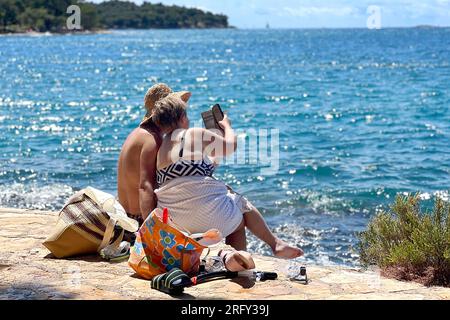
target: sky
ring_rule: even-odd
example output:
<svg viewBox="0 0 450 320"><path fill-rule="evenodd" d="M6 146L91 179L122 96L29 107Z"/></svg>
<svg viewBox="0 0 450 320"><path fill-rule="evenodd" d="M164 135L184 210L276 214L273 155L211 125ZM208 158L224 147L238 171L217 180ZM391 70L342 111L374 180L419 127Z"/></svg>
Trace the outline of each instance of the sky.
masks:
<svg viewBox="0 0 450 320"><path fill-rule="evenodd" d="M228 15L230 24L239 28L264 28L268 24L273 28L338 28L367 27L369 18L372 25L374 20L381 27L407 27L421 25L450 26L450 0L333 0L195 0L151 0L147 2L159 2L170 5L174 4L184 6L198 8L216 13L222 13ZM140 4L144 0L128 0ZM375 11L369 6L376 6L380 9ZM378 14L375 20L373 14ZM103 0L94 0L95 3Z"/></svg>

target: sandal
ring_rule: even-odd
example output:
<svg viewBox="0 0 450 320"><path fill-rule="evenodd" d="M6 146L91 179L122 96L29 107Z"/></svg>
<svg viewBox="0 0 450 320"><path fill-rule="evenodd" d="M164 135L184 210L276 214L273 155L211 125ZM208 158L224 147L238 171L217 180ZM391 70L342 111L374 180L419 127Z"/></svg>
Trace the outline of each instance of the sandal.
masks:
<svg viewBox="0 0 450 320"><path fill-rule="evenodd" d="M130 247L131 247L129 242L123 241L123 243L122 241L118 247L117 248L114 244L105 248L100 251L100 255L102 258L111 262L121 262L128 259L130 255Z"/></svg>

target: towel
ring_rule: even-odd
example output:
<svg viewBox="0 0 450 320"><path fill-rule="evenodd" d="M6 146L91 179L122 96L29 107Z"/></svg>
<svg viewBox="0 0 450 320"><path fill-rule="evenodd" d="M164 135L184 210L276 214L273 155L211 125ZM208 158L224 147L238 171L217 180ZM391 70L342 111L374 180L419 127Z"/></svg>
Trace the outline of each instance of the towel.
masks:
<svg viewBox="0 0 450 320"><path fill-rule="evenodd" d="M225 238L235 232L243 220L243 213L240 207L242 200L240 195L229 191L224 183L211 177L190 176L178 178L171 180L155 191L158 201L158 208L168 208L170 216L173 220L182 230L191 233L202 233L212 229L218 229Z"/></svg>

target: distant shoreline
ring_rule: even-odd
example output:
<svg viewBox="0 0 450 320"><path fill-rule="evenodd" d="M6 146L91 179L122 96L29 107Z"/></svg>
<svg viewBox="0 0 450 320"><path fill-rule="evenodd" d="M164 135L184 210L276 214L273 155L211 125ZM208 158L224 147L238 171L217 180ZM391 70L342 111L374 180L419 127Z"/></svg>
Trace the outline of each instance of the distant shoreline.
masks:
<svg viewBox="0 0 450 320"><path fill-rule="evenodd" d="M9 32L0 31L0 36L42 36L65 35L81 35L104 34L110 34L116 31L132 31L161 30L173 31L176 30L228 30L237 29L236 27L231 26L224 28L219 27L203 28L157 28L137 29L133 28L115 29L102 29L96 30L74 31L52 32L48 31L44 32L33 31L29 32L25 32L21 31L17 32L13 32L9 31Z"/></svg>
<svg viewBox="0 0 450 320"><path fill-rule="evenodd" d="M364 27L353 27L331 28L327 27L317 28L246 28L239 28L232 26L224 28L220 27L204 28L149 28L145 29L135 28L111 29L88 30L82 31L46 32L38 32L34 31L30 32L10 32L0 31L0 36L47 36L70 35L84 35L107 34L111 34L117 31L141 31L154 30L152 31L161 30L168 31L191 30L254 30L258 31L265 30L305 30L370 30ZM450 29L450 26L426 26L418 25L420 26L402 27L385 27L378 30L411 29ZM372 31L378 31L376 30L371 30Z"/></svg>
<svg viewBox="0 0 450 320"><path fill-rule="evenodd" d="M248 30L261 31L265 30L270 31L276 31L278 30L283 31L290 30L312 30L310 31L319 30L368 30L372 31L410 29L425 30L438 29L450 29L450 26L443 27L439 26L416 26L412 27L388 27L377 30L372 30L365 28L320 28L269 28L271 29L263 28L238 28L234 27L222 28L161 28L135 29L130 28L124 29L112 29L94 30L62 32L22 32L6 32L0 31L0 37L5 36L39 37L73 35L87 35L108 34L112 34L116 31L146 31L151 30L156 31L163 30L167 31L190 30L239 30L244 31Z"/></svg>

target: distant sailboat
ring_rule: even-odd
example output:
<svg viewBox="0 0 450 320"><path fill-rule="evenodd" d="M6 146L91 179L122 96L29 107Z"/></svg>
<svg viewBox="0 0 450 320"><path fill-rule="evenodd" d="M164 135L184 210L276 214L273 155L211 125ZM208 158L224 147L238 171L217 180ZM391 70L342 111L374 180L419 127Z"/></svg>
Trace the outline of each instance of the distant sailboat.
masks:
<svg viewBox="0 0 450 320"><path fill-rule="evenodd" d="M270 29L270 24L268 22L266 25L266 29Z"/></svg>

